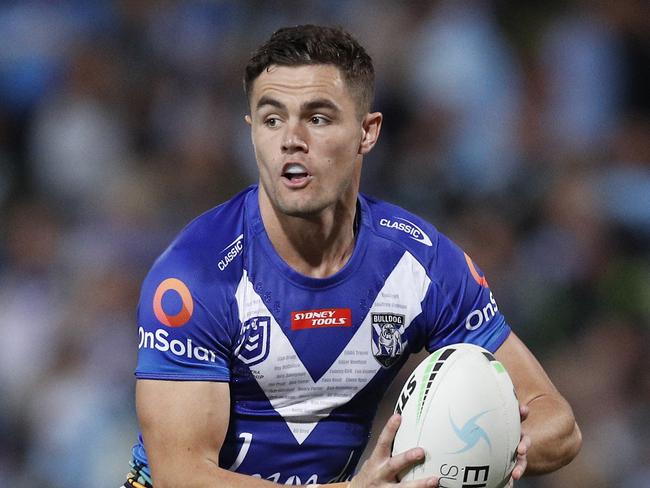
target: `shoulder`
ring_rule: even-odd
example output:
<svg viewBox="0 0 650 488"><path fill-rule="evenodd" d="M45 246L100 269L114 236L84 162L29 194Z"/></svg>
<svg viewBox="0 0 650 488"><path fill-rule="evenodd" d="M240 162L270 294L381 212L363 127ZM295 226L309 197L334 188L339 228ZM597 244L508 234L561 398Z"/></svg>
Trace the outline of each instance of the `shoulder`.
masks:
<svg viewBox="0 0 650 488"><path fill-rule="evenodd" d="M425 220L397 206L373 200L366 199L374 234L391 240L414 258L425 271L427 278L427 291L423 307L423 321L429 328L427 350L432 351L444 345L460 342L472 342L494 352L508 335L510 330L493 296L485 276L477 264L454 242ZM417 266L408 269L408 280L417 282Z"/></svg>
<svg viewBox="0 0 650 488"><path fill-rule="evenodd" d="M474 275L475 269L471 260L459 246L429 222L423 218L398 206L363 195L363 201L368 213L368 223L375 235L393 242L409 253L426 269L429 276L434 282L444 282L449 275Z"/></svg>
<svg viewBox="0 0 650 488"><path fill-rule="evenodd" d="M425 262L431 261L435 257L441 236L436 227L421 217L398 206L362 194L362 201L368 215L367 222L376 236L389 240L408 251L419 260Z"/></svg>
<svg viewBox="0 0 650 488"><path fill-rule="evenodd" d="M188 284L192 284L193 292L207 286L224 283L237 278L237 266L230 266L242 253L245 228L245 211L246 201L252 192L252 188L248 188L224 203L205 212L186 225L157 259L154 263L145 281L145 285L159 283L168 278L174 278Z"/></svg>

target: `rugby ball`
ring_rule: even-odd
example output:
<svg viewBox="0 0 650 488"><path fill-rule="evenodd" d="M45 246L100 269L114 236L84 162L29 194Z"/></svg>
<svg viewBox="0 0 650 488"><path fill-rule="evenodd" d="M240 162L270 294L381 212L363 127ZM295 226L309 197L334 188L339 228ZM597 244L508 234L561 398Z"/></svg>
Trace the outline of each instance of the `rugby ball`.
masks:
<svg viewBox="0 0 650 488"><path fill-rule="evenodd" d="M440 477L440 488L459 488L468 487L501 488L507 485L516 460L516 448L520 439L520 421L519 406L510 377L502 364L488 351L478 346L469 344L455 344L437 350L418 365L404 385L394 410L403 416L393 444L393 456L415 447L422 447L425 452L425 461L400 474L400 480L414 480L432 476Z"/></svg>

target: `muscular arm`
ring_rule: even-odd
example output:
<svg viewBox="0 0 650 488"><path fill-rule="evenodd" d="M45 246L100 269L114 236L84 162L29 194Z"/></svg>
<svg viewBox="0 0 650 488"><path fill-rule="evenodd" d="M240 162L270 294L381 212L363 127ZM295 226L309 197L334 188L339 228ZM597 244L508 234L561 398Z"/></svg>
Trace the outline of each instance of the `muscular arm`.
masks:
<svg viewBox="0 0 650 488"><path fill-rule="evenodd" d="M532 444L527 454L527 465L526 474L542 474L556 470L569 463L577 454L581 445L581 435L570 406L555 387L535 357L515 334L511 334L495 353L496 358L506 367L512 379L520 403L529 407L529 413L522 425L522 430L531 438Z"/></svg>
<svg viewBox="0 0 650 488"><path fill-rule="evenodd" d="M262 488L275 486L270 482L231 472L218 467L219 452L228 428L230 404L229 383L198 381L176 381L138 380L136 387L136 408L152 473L155 488L236 488L241 487Z"/></svg>

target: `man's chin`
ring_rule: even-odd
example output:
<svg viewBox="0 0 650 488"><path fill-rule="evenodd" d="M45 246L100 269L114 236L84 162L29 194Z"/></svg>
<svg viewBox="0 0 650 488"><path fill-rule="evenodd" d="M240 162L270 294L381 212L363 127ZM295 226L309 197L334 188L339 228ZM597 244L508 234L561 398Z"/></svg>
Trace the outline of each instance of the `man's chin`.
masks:
<svg viewBox="0 0 650 488"><path fill-rule="evenodd" d="M303 205L279 205L278 208L279 212L284 215L295 218L312 219L316 217L322 213L323 207L318 207L308 204Z"/></svg>
<svg viewBox="0 0 650 488"><path fill-rule="evenodd" d="M306 196L302 196L302 198L281 198L276 201L275 206L277 211L281 214L291 217L308 219L312 219L319 216L329 205L321 199L317 200L313 198L306 198ZM293 197L297 197L299 195L293 195Z"/></svg>

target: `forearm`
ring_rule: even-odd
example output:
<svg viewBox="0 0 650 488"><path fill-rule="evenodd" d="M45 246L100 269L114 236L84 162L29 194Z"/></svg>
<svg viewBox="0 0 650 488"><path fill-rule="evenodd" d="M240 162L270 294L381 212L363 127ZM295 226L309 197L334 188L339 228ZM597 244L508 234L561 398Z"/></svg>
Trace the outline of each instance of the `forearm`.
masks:
<svg viewBox="0 0 650 488"><path fill-rule="evenodd" d="M561 396L549 394L540 396L531 400L528 404L529 410L529 415L522 425L522 429L531 439L532 445L528 453L526 475L542 474L554 471L568 464L577 454L581 446L581 434L569 405Z"/></svg>

